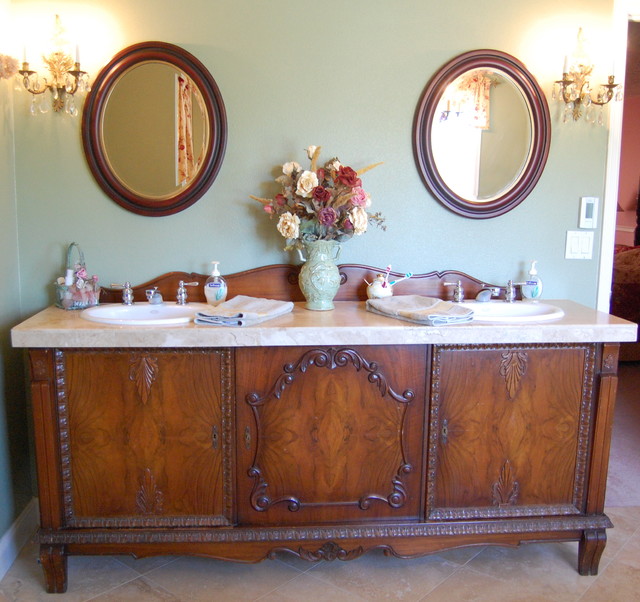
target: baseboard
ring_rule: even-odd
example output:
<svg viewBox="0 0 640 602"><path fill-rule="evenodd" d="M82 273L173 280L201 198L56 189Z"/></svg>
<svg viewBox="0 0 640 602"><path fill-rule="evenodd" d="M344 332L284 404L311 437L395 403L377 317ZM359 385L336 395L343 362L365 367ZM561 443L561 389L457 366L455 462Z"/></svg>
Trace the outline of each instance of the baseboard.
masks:
<svg viewBox="0 0 640 602"><path fill-rule="evenodd" d="M0 579L2 579L9 569L17 557L20 551L33 535L38 525L39 515L38 502L38 498L32 498L25 508L4 535L0 539Z"/></svg>

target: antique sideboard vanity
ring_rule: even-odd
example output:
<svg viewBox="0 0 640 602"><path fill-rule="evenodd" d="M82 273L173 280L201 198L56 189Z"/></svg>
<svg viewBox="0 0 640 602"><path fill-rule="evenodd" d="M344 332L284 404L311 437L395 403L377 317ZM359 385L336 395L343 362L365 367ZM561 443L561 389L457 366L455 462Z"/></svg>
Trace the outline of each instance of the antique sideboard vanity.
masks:
<svg viewBox="0 0 640 602"><path fill-rule="evenodd" d="M617 375L618 341L635 340L636 325L568 301L551 301L565 312L563 318L542 322L503 323L477 322L439 327L422 326L366 312L364 279L371 281L379 269L344 264L340 269L342 281L334 311L312 312L297 302L292 313L251 327L175 326L117 326L86 321L78 312L49 307L12 329L13 346L28 348L41 515L40 554L49 592L65 592L67 554L198 555L253 563L285 551L309 560L353 560L373 549L408 558L454 547L483 544L512 545L534 541L578 541L578 572L595 575L611 523L603 511ZM238 294L301 301L296 267L281 264L226 276L231 296ZM395 294L414 293L450 299L445 281L460 281L470 297L480 290L480 281L458 272L430 273L400 283ZM170 304L180 280L205 282L201 274L170 273L133 289L136 302L145 303L145 289L156 285ZM106 289L101 302L119 302L119 291ZM205 301L201 286L190 289L190 301Z"/></svg>

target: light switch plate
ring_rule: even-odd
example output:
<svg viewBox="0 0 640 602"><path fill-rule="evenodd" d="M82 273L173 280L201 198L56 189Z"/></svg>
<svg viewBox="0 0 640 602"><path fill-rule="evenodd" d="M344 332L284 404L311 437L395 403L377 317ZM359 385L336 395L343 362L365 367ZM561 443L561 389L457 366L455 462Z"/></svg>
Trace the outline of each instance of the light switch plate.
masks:
<svg viewBox="0 0 640 602"><path fill-rule="evenodd" d="M598 205L599 197L581 197L579 227L582 228L595 229L597 225Z"/></svg>
<svg viewBox="0 0 640 602"><path fill-rule="evenodd" d="M592 259L594 234L593 231L567 231L566 241L565 258L568 259Z"/></svg>

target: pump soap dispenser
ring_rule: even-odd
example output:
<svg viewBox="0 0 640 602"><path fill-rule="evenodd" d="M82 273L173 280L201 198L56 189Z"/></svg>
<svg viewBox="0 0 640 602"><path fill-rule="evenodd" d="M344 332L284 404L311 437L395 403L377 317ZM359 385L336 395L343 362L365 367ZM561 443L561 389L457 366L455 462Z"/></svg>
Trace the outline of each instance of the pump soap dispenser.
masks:
<svg viewBox="0 0 640 602"><path fill-rule="evenodd" d="M538 277L538 273L536 267L537 261L533 260L525 283L521 287L522 296L527 299L534 300L539 299L542 294L542 280Z"/></svg>
<svg viewBox="0 0 640 602"><path fill-rule="evenodd" d="M205 296L208 304L216 306L225 301L227 294L227 286L225 281L218 271L219 261L212 261L213 266L212 274L206 281L204 287Z"/></svg>

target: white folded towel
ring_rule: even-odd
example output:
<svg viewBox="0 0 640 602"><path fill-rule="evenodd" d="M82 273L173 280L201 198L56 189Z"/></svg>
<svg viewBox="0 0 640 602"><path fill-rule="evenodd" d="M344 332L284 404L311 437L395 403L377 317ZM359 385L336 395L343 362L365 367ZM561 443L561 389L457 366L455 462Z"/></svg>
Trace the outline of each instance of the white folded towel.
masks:
<svg viewBox="0 0 640 602"><path fill-rule="evenodd" d="M473 320L473 311L458 304L434 298L417 295L402 295L378 299L368 299L366 303L366 309L371 312L403 320L425 325L436 326L469 322Z"/></svg>
<svg viewBox="0 0 640 602"><path fill-rule="evenodd" d="M263 298L258 298L242 295L238 295L211 309L211 313L207 312L197 312L194 320L196 324L227 326L249 326L283 315L292 311L294 306L292 302L288 302Z"/></svg>

